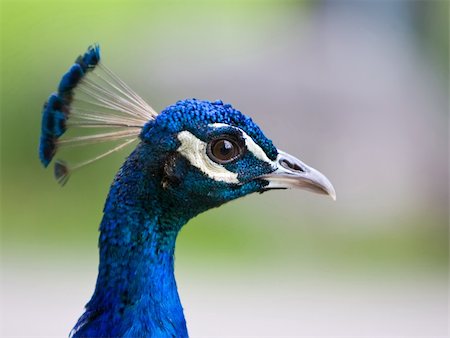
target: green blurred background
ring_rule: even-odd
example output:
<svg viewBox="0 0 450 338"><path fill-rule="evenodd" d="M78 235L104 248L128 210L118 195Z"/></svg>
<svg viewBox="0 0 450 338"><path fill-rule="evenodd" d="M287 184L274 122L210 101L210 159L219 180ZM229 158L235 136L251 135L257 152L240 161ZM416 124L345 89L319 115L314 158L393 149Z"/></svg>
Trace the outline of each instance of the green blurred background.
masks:
<svg viewBox="0 0 450 338"><path fill-rule="evenodd" d="M101 44L103 61L158 111L177 100L192 97L229 102L255 120L276 145L325 173L337 188L337 202L301 191L283 191L251 196L198 216L181 231L176 248L176 274L191 336L299 336L346 337L445 336L448 332L448 12L448 1L95 1L1 1L1 336L67 336L94 288L97 263L97 231L103 203L113 176L129 152L129 148L77 172L63 189L56 184L51 171L42 169L37 155L42 105L77 55L95 41Z"/></svg>

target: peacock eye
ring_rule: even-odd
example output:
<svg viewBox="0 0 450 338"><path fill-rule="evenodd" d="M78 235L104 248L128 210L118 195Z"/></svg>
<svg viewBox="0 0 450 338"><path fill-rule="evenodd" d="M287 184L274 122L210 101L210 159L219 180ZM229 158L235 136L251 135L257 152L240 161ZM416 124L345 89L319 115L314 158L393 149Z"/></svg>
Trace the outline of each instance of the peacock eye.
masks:
<svg viewBox="0 0 450 338"><path fill-rule="evenodd" d="M207 153L211 160L217 163L221 164L225 164L233 161L237 159L241 155L243 148L235 140L225 137L221 137L208 142Z"/></svg>

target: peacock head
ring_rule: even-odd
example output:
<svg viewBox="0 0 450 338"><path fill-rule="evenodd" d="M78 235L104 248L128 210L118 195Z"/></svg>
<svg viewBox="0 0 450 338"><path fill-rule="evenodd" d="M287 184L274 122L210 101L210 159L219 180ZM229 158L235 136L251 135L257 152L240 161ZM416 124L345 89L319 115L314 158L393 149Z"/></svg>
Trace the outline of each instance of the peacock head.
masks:
<svg viewBox="0 0 450 338"><path fill-rule="evenodd" d="M172 203L194 204L201 206L199 212L254 192L263 192L274 189L300 188L328 195L335 199L335 192L329 180L318 171L308 166L298 159L276 148L251 119L229 105L219 101L211 102L194 99L182 100L157 113L121 80L100 62L99 46L93 46L85 54L79 57L69 71L63 76L57 93L53 94L44 108L40 151L41 161L47 166L58 148L65 145L92 143L103 141L122 141L119 145L93 159L72 167L60 161L56 162L55 173L60 183L65 183L71 170L78 168L125 146L139 138L140 160L145 162L143 168L152 167L162 189ZM61 138L68 126L86 128L115 128L111 132L80 136L68 139Z"/></svg>
<svg viewBox="0 0 450 338"><path fill-rule="evenodd" d="M277 149L252 120L228 104L191 99L177 102L159 113L154 110L100 60L100 49L96 44L78 58L61 80L57 92L51 95L43 109L39 154L42 164L47 167L61 148L102 143L114 144L95 157L77 164L69 164L58 159L55 163L55 175L60 184L65 184L72 172L138 141L136 148L128 157L116 176L105 204L99 243L100 251L99 276L94 294L72 332L72 337L99 336L123 336L188 337L187 330L173 274L173 256L176 237L183 224L198 213L251 193L276 189L301 188L335 197L335 191L326 177L294 157Z"/></svg>
<svg viewBox="0 0 450 338"><path fill-rule="evenodd" d="M168 107L155 119L145 124L140 135L143 142L149 144L153 152L163 154L161 164L162 177L161 186L177 201L189 196L200 205L212 207L254 192L262 192L272 189L284 189L294 187L299 187L335 197L334 189L326 177L319 172L290 155L277 149L252 120L231 106L220 101L213 102L191 99L179 101Z"/></svg>

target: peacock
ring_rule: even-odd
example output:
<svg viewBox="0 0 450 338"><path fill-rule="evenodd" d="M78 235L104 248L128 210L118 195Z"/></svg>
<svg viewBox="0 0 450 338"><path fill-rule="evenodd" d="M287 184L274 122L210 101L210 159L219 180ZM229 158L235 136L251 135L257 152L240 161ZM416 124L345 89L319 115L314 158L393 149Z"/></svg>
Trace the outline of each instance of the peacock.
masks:
<svg viewBox="0 0 450 338"><path fill-rule="evenodd" d="M325 176L293 156L276 148L252 119L220 100L214 101L191 99L181 100L158 113L101 61L99 44L95 44L79 57L60 81L57 91L50 95L43 109L39 153L40 160L45 167L49 165L57 151L83 145L106 144L107 150L87 160L75 163L54 159L54 174L59 184L64 185L74 171L136 142L136 146L115 176L105 203L100 227L98 275L94 292L83 313L70 333L70 337L189 337L174 275L174 252L177 235L184 224L200 213L254 192L260 193L275 189L300 188L335 197L335 189Z"/></svg>

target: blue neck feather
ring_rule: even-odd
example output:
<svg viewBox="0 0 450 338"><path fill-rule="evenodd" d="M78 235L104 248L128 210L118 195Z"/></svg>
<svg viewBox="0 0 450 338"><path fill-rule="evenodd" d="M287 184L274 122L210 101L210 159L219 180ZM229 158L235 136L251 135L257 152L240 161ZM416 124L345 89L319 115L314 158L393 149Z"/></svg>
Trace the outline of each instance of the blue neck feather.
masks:
<svg viewBox="0 0 450 338"><path fill-rule="evenodd" d="M103 154L72 168L78 168L125 146L140 132L140 143L126 161L116 176L105 204L99 239L100 259L98 278L95 291L83 314L72 331L71 337L188 337L187 330L174 276L174 254L177 235L184 224L199 213L254 192L263 192L269 189L289 187L318 187L311 183L326 184L321 191L334 194L334 190L324 176L316 172L317 182L311 182L309 176L301 176L303 164L289 155L281 162L278 151L253 121L231 106L219 100L214 102L191 99L179 101L157 114L146 104L137 103L135 95L128 96L129 89L105 67L101 67L99 45L93 45L82 55L62 78L57 92L51 95L43 110L39 156L45 168L52 160L68 125L68 119L74 117L74 126L113 126L123 128L137 125L142 127L124 136L132 138ZM86 115L87 107L77 107L73 99L79 95L73 91L80 85L88 86L78 92L88 96L88 100L78 99L96 110L99 106L117 113L109 119L100 112ZM62 185L66 182L71 168L59 160L55 165L55 176ZM226 173L231 180L216 179L215 172L201 162L207 157L221 167L220 174ZM221 155L234 154L224 147L216 149L216 145L227 140L239 154L230 161L220 160ZM281 175L272 187L266 175L278 172L273 165L277 160L282 174L291 169L290 176ZM107 75L99 75L102 85L83 80L86 75L99 68ZM125 135L119 133L99 134L89 140L120 139ZM190 153L182 153L186 134L193 145L188 146ZM101 87L106 83L120 93L115 96ZM134 116L131 122L122 123L123 113ZM64 142L86 141L81 137L75 137ZM199 156L200 160L193 159L188 155ZM288 182L297 176L296 184ZM123 101L127 109L120 108Z"/></svg>
<svg viewBox="0 0 450 338"><path fill-rule="evenodd" d="M265 182L251 179L273 170L267 163L259 163L252 154L245 155L237 165L229 170L240 172L241 184L231 185L223 181L208 178L176 150L181 146L177 135L182 130L187 130L206 143L210 135L209 124L219 122L240 126L265 149L272 158L276 157L276 149L251 120L221 101L214 102L186 100L169 107L154 121L150 121L142 128L141 142L127 159L115 178L105 205L99 240L100 256L99 274L94 294L86 307L86 311L79 320L73 331L73 337L188 337L187 329L174 277L174 254L176 238L183 225L191 218L202 212L232 200L263 189Z"/></svg>
<svg viewBox="0 0 450 338"><path fill-rule="evenodd" d="M149 145L141 143L125 163L113 182L104 210L104 215L100 229L100 263L96 289L92 298L86 307L86 311L75 326L73 337L142 337L146 336L159 337L163 336L184 337L188 335L185 321L174 277L174 253L176 237L181 228L193 214L185 209L178 211L173 203L167 204L161 186L161 171L158 165L158 155L148 149ZM150 156L155 156L150 165L144 160Z"/></svg>

